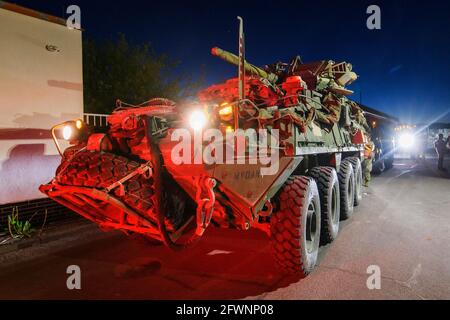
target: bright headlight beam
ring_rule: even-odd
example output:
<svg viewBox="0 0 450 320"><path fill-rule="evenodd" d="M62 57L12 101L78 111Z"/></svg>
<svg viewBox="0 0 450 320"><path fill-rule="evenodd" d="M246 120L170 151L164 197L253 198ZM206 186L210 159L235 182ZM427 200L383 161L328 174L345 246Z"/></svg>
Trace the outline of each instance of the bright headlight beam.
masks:
<svg viewBox="0 0 450 320"><path fill-rule="evenodd" d="M219 115L222 116L227 116L232 114L233 112L233 107L231 106L226 106L220 109L219 110Z"/></svg>
<svg viewBox="0 0 450 320"><path fill-rule="evenodd" d="M66 140L70 140L70 139L72 136L73 131L71 126L69 125L65 125L67 126L64 126L63 130L62 134L63 132L63 138Z"/></svg>
<svg viewBox="0 0 450 320"><path fill-rule="evenodd" d="M407 133L403 133L399 138L399 145L401 148L405 148L407 149L411 148L414 144L415 142L415 138L413 134Z"/></svg>
<svg viewBox="0 0 450 320"><path fill-rule="evenodd" d="M207 119L205 113L201 111L197 110L194 111L193 110L189 117L189 124L192 129L196 131L198 131L204 128L207 122Z"/></svg>

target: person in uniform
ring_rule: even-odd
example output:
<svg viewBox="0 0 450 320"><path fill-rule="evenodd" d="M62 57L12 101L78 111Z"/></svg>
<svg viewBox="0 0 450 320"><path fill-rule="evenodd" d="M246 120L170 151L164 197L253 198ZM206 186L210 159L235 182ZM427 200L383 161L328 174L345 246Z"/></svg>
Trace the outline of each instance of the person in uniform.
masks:
<svg viewBox="0 0 450 320"><path fill-rule="evenodd" d="M373 163L375 146L373 142L369 141L365 144L364 149L364 159L362 164L363 168L363 186L368 187L371 179L372 163Z"/></svg>
<svg viewBox="0 0 450 320"><path fill-rule="evenodd" d="M443 167L444 157L447 150L446 144L447 145L449 141L449 138L446 139L448 140L444 140L444 135L441 133L436 141L434 145L436 152L438 156L438 170L445 171L445 168Z"/></svg>

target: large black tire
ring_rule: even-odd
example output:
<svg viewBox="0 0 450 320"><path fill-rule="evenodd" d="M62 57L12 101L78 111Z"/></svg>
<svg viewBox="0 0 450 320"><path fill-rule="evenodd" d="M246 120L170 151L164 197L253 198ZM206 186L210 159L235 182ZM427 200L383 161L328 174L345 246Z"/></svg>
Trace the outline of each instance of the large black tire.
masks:
<svg viewBox="0 0 450 320"><path fill-rule="evenodd" d="M277 198L277 208L271 218L271 235L272 249L274 256L278 263L285 271L305 277L313 270L317 260L318 252L320 241L320 200L316 182L311 178L303 176L292 176L286 182Z"/></svg>
<svg viewBox="0 0 450 320"><path fill-rule="evenodd" d="M389 170L393 168L394 158L395 157L391 156L389 157L385 160L385 164L386 170Z"/></svg>
<svg viewBox="0 0 450 320"><path fill-rule="evenodd" d="M379 158L373 162L373 166L372 173L375 174L379 175L383 173L386 169L386 166L385 161L383 158Z"/></svg>
<svg viewBox="0 0 450 320"><path fill-rule="evenodd" d="M360 159L356 157L351 157L346 160L350 161L353 167L354 173L355 186L354 197L354 206L358 206L360 204L362 200L363 190L363 178L362 167Z"/></svg>
<svg viewBox="0 0 450 320"><path fill-rule="evenodd" d="M334 168L330 167L314 167L309 173L310 176L315 179L317 184L321 203L321 244L326 244L331 242L337 237L339 229L340 213L340 193L338 177Z"/></svg>
<svg viewBox="0 0 450 320"><path fill-rule="evenodd" d="M354 171L351 162L346 159L341 162L340 169L338 175L339 182L340 188L340 198L341 220L345 220L351 217L353 213L354 209L354 188L355 184L354 179Z"/></svg>

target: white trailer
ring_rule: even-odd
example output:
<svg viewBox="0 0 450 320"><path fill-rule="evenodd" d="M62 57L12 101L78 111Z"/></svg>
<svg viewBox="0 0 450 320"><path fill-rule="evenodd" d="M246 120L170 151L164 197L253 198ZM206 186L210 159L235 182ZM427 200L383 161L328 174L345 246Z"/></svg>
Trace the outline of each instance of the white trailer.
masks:
<svg viewBox="0 0 450 320"><path fill-rule="evenodd" d="M82 58L82 36L80 30L66 28L65 20L12 4L0 1L0 184L0 205L17 203L45 197L37 190L40 184L51 179L60 160L58 153L51 138L49 129L55 124L67 120L82 117L83 109Z"/></svg>

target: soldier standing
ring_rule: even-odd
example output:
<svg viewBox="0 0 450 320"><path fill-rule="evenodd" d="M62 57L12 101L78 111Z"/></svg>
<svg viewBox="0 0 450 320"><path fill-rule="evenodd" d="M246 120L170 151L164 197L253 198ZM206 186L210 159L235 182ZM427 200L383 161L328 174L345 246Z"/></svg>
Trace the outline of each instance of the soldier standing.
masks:
<svg viewBox="0 0 450 320"><path fill-rule="evenodd" d="M364 159L362 164L363 168L363 177L364 183L362 184L366 187L368 187L371 179L372 163L373 162L375 145L372 141L369 141L365 144L364 149Z"/></svg>
<svg viewBox="0 0 450 320"><path fill-rule="evenodd" d="M447 148L446 146L449 141L449 138L446 139L448 140L444 140L444 137L442 133L440 135L439 133L438 139L435 143L434 145L438 156L438 170L445 171L445 169L443 166L444 158Z"/></svg>

